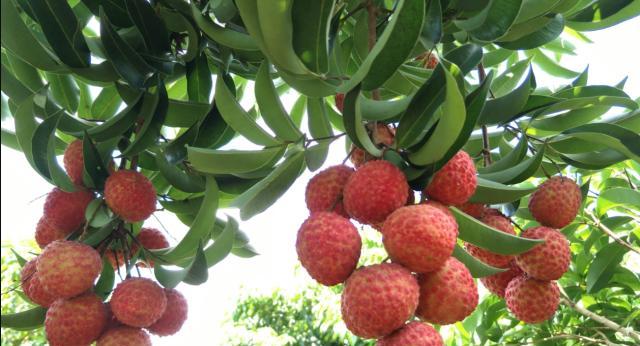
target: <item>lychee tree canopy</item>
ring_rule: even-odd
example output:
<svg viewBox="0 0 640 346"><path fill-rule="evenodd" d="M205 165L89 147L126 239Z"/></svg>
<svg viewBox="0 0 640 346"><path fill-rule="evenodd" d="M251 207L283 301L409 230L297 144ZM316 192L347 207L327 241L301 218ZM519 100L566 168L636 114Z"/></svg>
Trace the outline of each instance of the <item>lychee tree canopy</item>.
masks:
<svg viewBox="0 0 640 346"><path fill-rule="evenodd" d="M164 286L207 281L207 269L231 254L247 258L257 254L235 220L215 216L218 208L237 207L243 221L263 212L278 200L306 169L315 171L323 165L331 143L345 133L349 141L376 157L383 157L403 169L414 190L422 190L433 173L461 149L492 164L479 169L479 185L472 202L503 205L505 210L527 219L524 200L534 190L529 178L562 172L579 178L586 197L590 176L610 166L640 172L640 115L637 102L623 91L625 80L614 86L588 84L588 68L580 73L560 64L557 58L575 51L570 39L588 41L582 32L610 27L640 14L640 2L629 0L546 0L542 1L508 0L222 0L200 1L166 0L1 0L2 57L2 118L12 118L13 128L2 128L2 144L23 152L28 162L43 178L64 190L75 189L56 158L71 140L82 138L85 163L84 183L100 194L112 157L123 168L136 168L152 180L163 208L174 214L191 229L175 247L146 254L156 260L155 276ZM484 225L454 208L460 231L460 238L498 253L522 253L536 243L510 236ZM600 194L592 222L607 218L610 207L640 208L638 191L622 183ZM108 236L117 220L100 199L88 209L85 242L95 246ZM377 147L368 134L376 121L398 127L393 147ZM476 260L459 247L455 252L477 278L500 271ZM567 84L554 91L537 84L532 65ZM43 314L18 315L14 327L29 328ZM113 284L113 272L102 275L97 288L109 293ZM434 69L424 67L425 53L438 55L440 62ZM281 96L289 90L298 97L292 107L285 107ZM336 110L333 95L345 93L344 110ZM629 242L638 237L629 231L619 235ZM165 265L177 265L183 270L169 270Z"/></svg>

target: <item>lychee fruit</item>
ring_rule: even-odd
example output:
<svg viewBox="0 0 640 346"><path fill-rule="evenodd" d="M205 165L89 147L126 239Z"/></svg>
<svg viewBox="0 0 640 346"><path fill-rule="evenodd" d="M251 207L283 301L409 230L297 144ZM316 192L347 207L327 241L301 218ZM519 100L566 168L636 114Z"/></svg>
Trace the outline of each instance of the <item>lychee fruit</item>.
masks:
<svg viewBox="0 0 640 346"><path fill-rule="evenodd" d="M107 323L107 312L101 299L93 293L89 292L68 300L62 299L56 300L47 311L45 321L45 328L47 339L51 345L59 345L72 346L89 345L99 337Z"/></svg>
<svg viewBox="0 0 640 346"><path fill-rule="evenodd" d="M117 327L111 328L104 333L97 341L96 346L151 346L152 344L151 340L148 334L143 329L124 326L119 326Z"/></svg>
<svg viewBox="0 0 640 346"><path fill-rule="evenodd" d="M127 325L135 327L148 327L157 321L165 311L167 303L167 298L163 288L153 281L146 278L129 278L118 284L113 293L110 302L111 309L116 318L121 322Z"/></svg>
<svg viewBox="0 0 640 346"><path fill-rule="evenodd" d="M50 225L52 227L68 233L74 231L80 227L85 220L85 211L90 202L94 199L93 193L83 188L77 187L75 192L66 192L58 188L54 188L47 196L44 206L44 217Z"/></svg>
<svg viewBox="0 0 640 346"><path fill-rule="evenodd" d="M178 332L182 327L187 318L188 312L188 307L186 299L181 293L174 289L165 289L165 293L167 298L167 303L165 311L159 319L146 330L152 333L161 336L165 336L172 335Z"/></svg>
<svg viewBox="0 0 640 346"><path fill-rule="evenodd" d="M73 183L77 185L83 185L84 160L83 157L83 142L80 140L75 140L70 143L64 151L63 162L65 170Z"/></svg>
<svg viewBox="0 0 640 346"><path fill-rule="evenodd" d="M142 228L140 232L136 238L138 243L144 248L149 250L162 249L166 248L170 246L169 242L166 238L162 232L157 229L153 228L146 227ZM155 263L151 260L147 259L146 262L141 262L140 265L144 267L148 266L153 267ZM138 250L138 246L134 243L131 250L133 255Z"/></svg>
<svg viewBox="0 0 640 346"><path fill-rule="evenodd" d="M56 240L61 240L66 238L71 232L64 231L51 226L47 221L44 216L39 219L36 228L35 239L39 247L43 249L50 243Z"/></svg>
<svg viewBox="0 0 640 346"><path fill-rule="evenodd" d="M83 293L91 288L102 270L102 261L99 253L90 246L74 241L59 240L51 243L44 249L37 262L37 275L40 282L49 293L59 298L68 298L76 296Z"/></svg>
<svg viewBox="0 0 640 346"><path fill-rule="evenodd" d="M546 242L534 246L533 248L526 252L516 256L516 262L521 269L530 276L540 280L557 280L568 270L571 258L571 253L568 241L564 235L557 230L549 227L540 226L527 229L521 233L521 237L532 239L542 239Z"/></svg>
<svg viewBox="0 0 640 346"><path fill-rule="evenodd" d="M465 243L466 250L473 256L487 264L499 268L507 268L510 262L514 259L514 255L507 255L497 254L481 248L469 243ZM516 233L512 224L509 219L501 215L494 215L486 214L481 220L482 222L507 234L516 235Z"/></svg>
<svg viewBox="0 0 640 346"><path fill-rule="evenodd" d="M542 184L538 188L532 195L529 201L528 208L534 218L542 225L558 229L564 227L572 222L575 218L580 208L582 197L580 188L574 181L569 178L557 176L549 179Z"/></svg>
<svg viewBox="0 0 640 346"><path fill-rule="evenodd" d="M438 65L439 61L436 55L432 52L426 51L415 58L416 61L421 61L423 64L425 69L433 69Z"/></svg>
<svg viewBox="0 0 640 346"><path fill-rule="evenodd" d="M335 95L335 103L336 107L341 113L343 112L344 104L345 94L341 93L339 93Z"/></svg>
<svg viewBox="0 0 640 346"><path fill-rule="evenodd" d="M405 325L391 334L377 341L376 346L443 346L444 344L440 335L431 325L417 321L413 321Z"/></svg>
<svg viewBox="0 0 640 346"><path fill-rule="evenodd" d="M487 208L484 204L478 203L472 203L468 202L461 205L455 206L459 209L465 213L477 219L479 219L483 217Z"/></svg>
<svg viewBox="0 0 640 346"><path fill-rule="evenodd" d="M298 232L296 244L296 250L300 261L311 277L323 285L332 286L344 282L356 268L361 252L361 238L355 226L347 219L335 213L327 212L318 212L311 215L302 225Z"/></svg>
<svg viewBox="0 0 640 346"><path fill-rule="evenodd" d="M305 199L307 207L311 213L323 211L333 211L347 218L349 217L344 209L342 200L344 187L348 179L354 171L353 168L343 165L337 165L328 168L318 173L308 182L305 193Z"/></svg>
<svg viewBox="0 0 640 346"><path fill-rule="evenodd" d="M507 307L512 314L520 320L531 324L544 322L553 316L558 307L560 299L560 294L558 286L555 281L542 281L522 275L511 280L506 289L505 298Z"/></svg>
<svg viewBox="0 0 640 346"><path fill-rule="evenodd" d="M349 215L361 223L372 224L383 222L389 214L400 207L404 206L408 198L408 193L409 187L405 176L402 171L388 161L381 160L371 161L366 163L350 176L345 186L343 194L343 200L345 209Z"/></svg>
<svg viewBox="0 0 640 346"><path fill-rule="evenodd" d="M372 134L372 142L377 146L382 144L388 147L392 145L394 141L395 135L395 129L387 125L382 123L377 123L375 130ZM354 166L357 168L367 161L376 160L377 158L362 149L352 145L351 150L350 160Z"/></svg>
<svg viewBox="0 0 640 346"><path fill-rule="evenodd" d="M34 303L44 307L49 307L56 299L56 297L48 293L41 284L38 278L37 271L37 258L34 258L26 263L21 272L21 287L25 295Z"/></svg>
<svg viewBox="0 0 640 346"><path fill-rule="evenodd" d="M478 303L479 296L476 284L466 266L454 257L450 257L441 268L435 271L429 273L419 274L418 279L420 287L420 297L418 306L416 312L416 316L427 322L444 325L461 321L471 314L475 309Z"/></svg>
<svg viewBox="0 0 640 346"><path fill-rule="evenodd" d="M446 208L442 209L430 204L420 204L401 207L388 216L383 225L383 244L393 262L401 264L413 272L423 273L435 270L442 266L451 255L455 246L458 233L458 226L454 218Z"/></svg>
<svg viewBox="0 0 640 346"><path fill-rule="evenodd" d="M356 270L346 282L342 295L341 309L342 317L348 329L354 334L363 338L381 338L401 327L414 313L418 303L419 289L417 281L410 271L398 264L392 263L383 263L374 265L362 267Z"/></svg>
<svg viewBox="0 0 640 346"><path fill-rule="evenodd" d="M496 295L504 299L506 288L510 281L514 278L523 274L522 270L518 267L514 260L510 264L509 269L506 271L485 277L481 278L480 280L487 290Z"/></svg>
<svg viewBox="0 0 640 346"><path fill-rule="evenodd" d="M431 181L426 188L425 191L428 197L447 205L460 205L466 203L475 192L477 185L476 169L472 159L465 151L459 151L438 171L434 175Z"/></svg>
<svg viewBox="0 0 640 346"><path fill-rule="evenodd" d="M104 196L107 204L113 212L126 222L137 222L145 220L155 211L156 203L156 191L150 180L137 171L129 170L120 170L111 174L105 182Z"/></svg>

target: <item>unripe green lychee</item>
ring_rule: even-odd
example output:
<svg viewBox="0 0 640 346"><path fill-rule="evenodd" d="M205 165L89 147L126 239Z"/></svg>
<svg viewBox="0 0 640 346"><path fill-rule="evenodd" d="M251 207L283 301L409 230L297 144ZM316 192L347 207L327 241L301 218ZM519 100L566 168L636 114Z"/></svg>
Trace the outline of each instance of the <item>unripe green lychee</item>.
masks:
<svg viewBox="0 0 640 346"><path fill-rule="evenodd" d="M73 183L77 185L83 185L84 160L83 157L83 142L80 140L75 140L67 146L64 152L63 161L65 170Z"/></svg>
<svg viewBox="0 0 640 346"><path fill-rule="evenodd" d="M571 178L557 176L549 179L542 184L538 188L532 195L529 201L528 207L533 217L544 226L560 229L571 223L575 218L580 208L582 197L580 188Z"/></svg>
<svg viewBox="0 0 640 346"><path fill-rule="evenodd" d="M307 207L312 214L316 212L325 211L333 211L347 218L349 217L344 209L342 200L344 187L348 179L354 171L353 168L343 165L337 165L328 168L318 173L308 182L305 193L305 199Z"/></svg>
<svg viewBox="0 0 640 346"><path fill-rule="evenodd" d="M45 327L46 335L50 345L57 345L74 346L89 345L99 337L107 323L107 313L103 303L100 298L93 293L89 292L68 300L62 299L56 300L47 311L45 321Z"/></svg>
<svg viewBox="0 0 640 346"><path fill-rule="evenodd" d="M74 192L66 192L58 188L54 188L47 196L44 206L44 217L50 225L52 227L68 233L76 230L85 222L85 211L88 205L94 198L93 194L89 191L78 186Z"/></svg>
<svg viewBox="0 0 640 346"><path fill-rule="evenodd" d="M359 259L362 245L360 236L354 225L347 219L335 213L329 212L315 212L302 225L297 235L296 248L299 260L310 276L323 285L332 286L344 282L355 269Z"/></svg>
<svg viewBox="0 0 640 346"><path fill-rule="evenodd" d="M356 270L346 282L342 295L341 310L343 319L348 329L354 334L363 338L381 338L401 327L414 313L418 302L419 288L415 278L410 271L398 264L392 263L383 263L374 265L362 267Z"/></svg>
<svg viewBox="0 0 640 346"><path fill-rule="evenodd" d="M511 280L506 289L505 298L508 310L517 318L527 323L540 323L552 318L559 305L560 295L558 286L555 281L542 281L522 275Z"/></svg>
<svg viewBox="0 0 640 346"><path fill-rule="evenodd" d="M417 321L413 321L405 325L391 334L377 341L376 346L444 346L443 340L439 334L431 325Z"/></svg>
<svg viewBox="0 0 640 346"><path fill-rule="evenodd" d="M174 289L165 289L165 293L167 298L167 306L162 316L153 324L147 328L149 332L161 336L166 336L175 334L181 329L188 316L188 306L187 301L181 293Z"/></svg>
<svg viewBox="0 0 640 346"><path fill-rule="evenodd" d="M74 241L59 240L51 243L47 246L39 257L37 263L37 273L39 281L49 293L59 298L70 298L81 294L92 288L94 282L102 270L102 261L99 253L90 246Z"/></svg>
<svg viewBox="0 0 640 346"><path fill-rule="evenodd" d="M564 235L557 230L549 227L540 226L527 229L521 233L521 237L532 239L545 239L544 243L536 245L528 251L520 255L516 256L516 262L521 269L530 276L540 280L557 280L568 270L571 259L571 252L568 241Z"/></svg>
<svg viewBox="0 0 640 346"><path fill-rule="evenodd" d="M104 196L107 204L116 215L128 222L137 222L145 220L155 211L156 203L156 191L150 180L137 171L129 170L120 170L111 174L105 182Z"/></svg>
<svg viewBox="0 0 640 346"><path fill-rule="evenodd" d="M460 151L452 158L439 170L435 174L425 190L428 197L447 205L460 205L466 203L475 192L477 184L476 169L472 159L465 151Z"/></svg>
<svg viewBox="0 0 640 346"><path fill-rule="evenodd" d="M39 247L43 249L50 243L56 240L61 240L66 238L71 232L64 231L51 226L47 221L44 216L39 219L37 226L36 225L35 239Z"/></svg>
<svg viewBox="0 0 640 346"><path fill-rule="evenodd" d="M481 248L469 243L465 243L466 250L473 256L485 263L498 268L507 268L510 262L514 259L514 255L507 255L497 254ZM481 220L482 222L507 234L516 235L514 227L509 219L501 215L496 215L486 214Z"/></svg>
<svg viewBox="0 0 640 346"><path fill-rule="evenodd" d="M452 214L446 207L440 208L432 204L420 204L401 207L388 216L383 225L383 244L393 262L401 264L413 272L423 273L435 270L442 266L451 255L455 246L458 233L458 226Z"/></svg>
<svg viewBox="0 0 640 346"><path fill-rule="evenodd" d="M374 224L382 222L395 210L405 205L408 198L409 187L406 179L402 171L388 161L381 160L371 161L366 163L350 176L345 186L343 194L344 207L348 214L359 222L367 224Z"/></svg>
<svg viewBox="0 0 640 346"><path fill-rule="evenodd" d="M167 298L163 288L153 281L145 278L129 278L120 283L113 292L110 302L111 309L116 318L121 322L132 327L148 327L157 321L165 311L167 303Z"/></svg>
<svg viewBox="0 0 640 346"><path fill-rule="evenodd" d="M420 295L419 304L416 311L416 316L427 322L438 324L451 324L463 320L473 312L477 306L479 297L476 284L466 266L454 257L450 257L441 268L435 271L419 275L418 280L420 287Z"/></svg>

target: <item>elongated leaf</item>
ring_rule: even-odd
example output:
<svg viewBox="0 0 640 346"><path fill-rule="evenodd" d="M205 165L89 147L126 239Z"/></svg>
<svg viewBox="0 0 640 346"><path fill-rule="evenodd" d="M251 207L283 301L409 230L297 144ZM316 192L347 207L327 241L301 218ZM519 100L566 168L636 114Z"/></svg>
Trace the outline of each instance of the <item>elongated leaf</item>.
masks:
<svg viewBox="0 0 640 346"><path fill-rule="evenodd" d="M564 28L564 19L561 14L557 14L541 28L534 32L523 36L516 39L504 42L497 42L498 45L504 48L514 50L523 50L536 48L554 40L561 34Z"/></svg>
<svg viewBox="0 0 640 346"><path fill-rule="evenodd" d="M122 101L115 87L108 87L103 89L93 102L90 112L90 119L99 120L106 120L112 117L117 111Z"/></svg>
<svg viewBox="0 0 640 346"><path fill-rule="evenodd" d="M410 96L395 100L383 100L385 101L370 99L361 95L362 99L360 103L362 116L364 120L379 121L391 119L396 117L403 113L407 108L412 99Z"/></svg>
<svg viewBox="0 0 640 346"><path fill-rule="evenodd" d="M576 30L581 31L588 31L604 29L635 17L640 14L640 4L636 1L626 1L626 6L616 11L607 10L607 7L616 7L609 5L610 1L596 1L593 6L589 6L569 19L567 25Z"/></svg>
<svg viewBox="0 0 640 346"><path fill-rule="evenodd" d="M499 273L505 271L505 269L497 268L491 266L484 263L471 255L458 245L456 245L453 252L452 256L456 258L464 264L470 272L472 277L477 278L485 277Z"/></svg>
<svg viewBox="0 0 640 346"><path fill-rule="evenodd" d="M200 241L198 246L196 244L196 253L191 259L187 261L183 268L175 270L168 269L156 263L154 267L154 275L158 281L166 288L174 288L182 281L192 284L197 285L205 282L208 276L206 261L202 247L202 241Z"/></svg>
<svg viewBox="0 0 640 346"><path fill-rule="evenodd" d="M495 204L513 202L531 193L537 189L534 187L522 187L506 185L484 179L479 176L477 187L474 195L470 198L470 202L475 203Z"/></svg>
<svg viewBox="0 0 640 346"><path fill-rule="evenodd" d="M169 50L168 40L169 36L166 28L162 20L158 16L150 3L145 0L128 0L125 1L127 13L144 39L144 42L148 50L152 53L161 53Z"/></svg>
<svg viewBox="0 0 640 346"><path fill-rule="evenodd" d="M352 142L357 146L365 150L372 155L377 157L381 156L382 152L380 149L373 144L363 123L360 108L360 87L358 86L350 91L345 97L344 101L343 118L346 132Z"/></svg>
<svg viewBox="0 0 640 346"><path fill-rule="evenodd" d="M210 20L204 17L198 8L192 2L191 7L191 13L196 23L203 33L216 42L224 46L235 49L250 51L255 51L259 49L252 37L243 33L225 28L222 27Z"/></svg>
<svg viewBox="0 0 640 346"><path fill-rule="evenodd" d="M135 138L131 144L121 154L125 156L138 154L154 144L161 132L164 121L167 113L168 103L168 97L163 82L159 82L156 93L149 96L145 98L141 108L140 115L144 120L142 126L137 132Z"/></svg>
<svg viewBox="0 0 640 346"><path fill-rule="evenodd" d="M526 136L522 136L515 148L510 152L499 160L495 162L487 167L478 168L478 172L481 174L491 173L505 170L511 167L515 166L519 163L525 158L528 148L528 142Z"/></svg>
<svg viewBox="0 0 640 346"><path fill-rule="evenodd" d="M589 141L593 143L597 143L618 151L629 158L640 161L640 135L619 125L603 123L593 123L579 126L563 132L563 133L571 136Z"/></svg>
<svg viewBox="0 0 640 346"><path fill-rule="evenodd" d="M515 165L499 171L480 174L481 178L492 181L507 184L514 184L522 182L532 176L540 166L541 164L544 153L544 147L540 147L536 155L521 162Z"/></svg>
<svg viewBox="0 0 640 346"><path fill-rule="evenodd" d="M212 86L211 72L210 72L206 56L203 54L186 64L187 90L190 101L205 103L209 103Z"/></svg>
<svg viewBox="0 0 640 346"><path fill-rule="evenodd" d="M42 327L45 319L46 309L42 307L38 306L29 310L11 314L3 314L0 318L2 328L9 328L17 330L30 330Z"/></svg>
<svg viewBox="0 0 640 346"><path fill-rule="evenodd" d="M535 64L543 70L543 71L555 76L563 78L573 78L577 77L580 73L579 71L575 71L564 67L549 57L544 53L540 50L536 48L537 49L526 51L525 53L528 57L532 57Z"/></svg>
<svg viewBox="0 0 640 346"><path fill-rule="evenodd" d="M275 163L284 153L286 146L277 146L279 147L266 148L262 150L220 150L192 147L188 147L188 159L191 165L197 170L204 173L213 174L225 174L246 173L269 167Z"/></svg>
<svg viewBox="0 0 640 346"><path fill-rule="evenodd" d="M141 111L143 103L143 98L138 94L137 99L115 116L101 124L86 131L92 136L92 138L99 142L108 140L123 134L130 128ZM81 132L75 135L81 136Z"/></svg>
<svg viewBox="0 0 640 346"><path fill-rule="evenodd" d="M156 163L160 172L171 185L180 190L185 192L196 193L204 191L205 186L203 178L199 175L191 174L182 170L175 165L168 162L164 153L157 153L155 156Z"/></svg>
<svg viewBox="0 0 640 346"><path fill-rule="evenodd" d="M203 249L202 242L197 248L196 254L193 261L189 267L187 267L188 270L184 279L182 280L186 283L192 285L198 285L202 284L206 282L208 278L208 269L207 260Z"/></svg>
<svg viewBox="0 0 640 346"><path fill-rule="evenodd" d="M471 36L478 40L488 42L494 41L505 35L515 22L522 5L522 0L490 0L488 5L480 12L473 17L468 19L455 21L455 24L462 29L468 31Z"/></svg>
<svg viewBox="0 0 640 346"><path fill-rule="evenodd" d="M211 267L223 260L230 253L233 248L235 238L238 233L238 224L236 220L230 217L229 217L222 231L215 239L214 243L204 249L204 253L206 260L207 266Z"/></svg>
<svg viewBox="0 0 640 346"><path fill-rule="evenodd" d="M456 48L448 52L445 56L445 60L449 62L454 63L461 71L462 75L465 75L475 68L482 60L483 53L482 52L482 47L476 44L467 44Z"/></svg>
<svg viewBox="0 0 640 346"><path fill-rule="evenodd" d="M486 125L504 123L508 122L514 119L525 106L530 95L532 83L535 79L531 68L524 81L511 92L501 97L487 101L478 121L479 125Z"/></svg>
<svg viewBox="0 0 640 346"><path fill-rule="evenodd" d="M599 216L603 216L609 209L614 208L621 205L627 207L638 210L640 210L640 191L635 190L625 187L617 187L602 191L598 198L596 210Z"/></svg>
<svg viewBox="0 0 640 346"><path fill-rule="evenodd" d="M96 284L94 288L94 292L100 297L104 300L108 297L112 290L114 285L115 279L115 274L114 269L112 265L106 257L103 257L102 271Z"/></svg>
<svg viewBox="0 0 640 346"><path fill-rule="evenodd" d="M426 10L425 19L420 37L422 43L426 49L432 49L441 39L443 34L443 30L441 2L438 0L430 0L425 9Z"/></svg>
<svg viewBox="0 0 640 346"><path fill-rule="evenodd" d="M616 242L612 242L601 249L596 255L589 268L586 279L587 288L587 292L591 294L596 293L607 285L614 274L624 255L629 250Z"/></svg>
<svg viewBox="0 0 640 346"><path fill-rule="evenodd" d="M292 8L293 38L293 47L300 59L306 66L310 70L317 73L324 73L328 72L329 66L329 34L330 24L334 10L335 0L320 0L316 1L294 0Z"/></svg>
<svg viewBox="0 0 640 346"><path fill-rule="evenodd" d="M69 75L63 75L50 73L46 73L46 76L49 83L49 87L52 96L55 102L71 113L75 113L78 107L79 101L79 89L73 78Z"/></svg>

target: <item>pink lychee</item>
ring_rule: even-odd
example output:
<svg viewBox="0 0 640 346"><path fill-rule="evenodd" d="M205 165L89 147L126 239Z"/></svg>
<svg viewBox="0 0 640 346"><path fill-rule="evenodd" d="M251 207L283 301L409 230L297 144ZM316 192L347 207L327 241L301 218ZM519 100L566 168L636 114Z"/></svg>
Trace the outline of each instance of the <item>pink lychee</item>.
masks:
<svg viewBox="0 0 640 346"><path fill-rule="evenodd" d="M71 232L64 231L51 226L47 221L44 216L39 219L37 226L36 225L35 239L39 247L43 249L50 243L56 240L61 240L66 238Z"/></svg>
<svg viewBox="0 0 640 346"><path fill-rule="evenodd" d="M56 297L47 292L38 279L37 270L37 258L34 258L26 263L21 272L21 287L24 294L33 302L44 307L49 307L56 299Z"/></svg>
<svg viewBox="0 0 640 346"><path fill-rule="evenodd" d="M114 315L120 322L133 327L148 327L157 321L165 311L167 303L167 298L163 288L153 281L146 278L129 278L120 283L113 292L110 303L111 308Z"/></svg>
<svg viewBox="0 0 640 346"><path fill-rule="evenodd" d="M105 201L112 211L125 221L130 222L137 222L145 220L155 211L156 201L156 191L150 180L137 171L129 170L120 170L111 174L106 181L104 191Z"/></svg>
<svg viewBox="0 0 640 346"><path fill-rule="evenodd" d="M377 341L376 346L444 346L443 340L437 331L433 327L428 324L416 321L414 321L405 325L391 334Z"/></svg>
<svg viewBox="0 0 640 346"><path fill-rule="evenodd" d="M148 334L143 329L124 326L118 326L107 330L97 341L96 346L151 346L152 344L151 340Z"/></svg>
<svg viewBox="0 0 640 346"><path fill-rule="evenodd" d="M103 303L100 298L93 293L86 293L77 297L68 300L62 299L56 300L47 311L45 321L45 327L46 335L50 345L57 345L74 346L89 345L99 337L107 323L107 313Z"/></svg>
<svg viewBox="0 0 640 346"><path fill-rule="evenodd" d="M510 281L514 278L519 276L523 274L522 270L518 267L514 260L510 264L509 269L506 271L485 277L481 278L480 280L487 289L492 293L504 299L506 288Z"/></svg>
<svg viewBox="0 0 640 346"><path fill-rule="evenodd" d="M460 151L452 158L438 171L434 175L431 181L426 188L425 191L428 197L447 205L460 205L466 203L475 192L477 184L476 169L472 159L465 151Z"/></svg>
<svg viewBox="0 0 640 346"><path fill-rule="evenodd" d="M544 243L536 245L528 251L520 255L516 256L516 262L521 269L530 276L540 280L557 280L568 270L571 259L571 252L568 241L564 235L557 230L549 227L540 226L527 229L521 233L521 237L532 239L544 239Z"/></svg>
<svg viewBox="0 0 640 346"><path fill-rule="evenodd" d="M543 322L551 318L554 314L558 307L560 299L559 287L555 281L542 281L522 275L511 280L506 289L505 298L508 309L515 317L524 322L533 324Z"/></svg>
<svg viewBox="0 0 640 346"><path fill-rule="evenodd" d="M83 142L80 140L75 140L67 146L64 152L63 161L65 170L73 183L79 185L83 185L84 160L83 157Z"/></svg>
<svg viewBox="0 0 640 346"><path fill-rule="evenodd" d="M322 211L333 211L343 216L349 218L343 206L342 200L344 187L348 179L354 171L353 168L343 165L337 165L328 168L315 175L306 186L305 199L307 207L311 213Z"/></svg>
<svg viewBox="0 0 640 346"><path fill-rule="evenodd" d="M544 226L555 228L561 228L571 223L575 218L580 208L582 197L580 188L571 178L557 176L549 179L542 184L538 188L532 195L529 201L528 207L533 217Z"/></svg>
<svg viewBox="0 0 640 346"><path fill-rule="evenodd" d="M44 206L44 217L51 226L57 229L68 233L74 231L80 227L85 220L85 211L90 202L94 199L93 193L83 188L77 187L75 192L66 192L58 188L54 188L47 196Z"/></svg>
<svg viewBox="0 0 640 346"><path fill-rule="evenodd" d="M469 243L465 243L466 250L473 256L485 263L498 268L507 268L510 262L514 259L514 255L507 255L497 254ZM481 220L482 222L507 234L516 235L514 227L509 219L501 215L494 215L486 214Z"/></svg>
<svg viewBox="0 0 640 346"><path fill-rule="evenodd" d="M165 293L167 298L167 306L162 316L153 324L147 328L151 333L161 336L165 336L172 335L178 332L182 327L187 318L188 312L188 305L186 299L181 293L174 289L165 289Z"/></svg>

